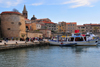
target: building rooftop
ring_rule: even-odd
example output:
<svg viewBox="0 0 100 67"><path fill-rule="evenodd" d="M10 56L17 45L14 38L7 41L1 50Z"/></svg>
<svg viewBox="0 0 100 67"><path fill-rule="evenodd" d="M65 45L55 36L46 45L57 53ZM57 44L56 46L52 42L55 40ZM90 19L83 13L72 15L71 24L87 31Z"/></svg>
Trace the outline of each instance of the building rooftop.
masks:
<svg viewBox="0 0 100 67"><path fill-rule="evenodd" d="M65 23L68 24L78 24L75 22L68 22L70 23Z"/></svg>
<svg viewBox="0 0 100 67"><path fill-rule="evenodd" d="M95 25L100 25L100 24L83 24L86 25L92 25L90 26Z"/></svg>
<svg viewBox="0 0 100 67"><path fill-rule="evenodd" d="M54 24L56 23L51 22L43 21L45 23Z"/></svg>
<svg viewBox="0 0 100 67"><path fill-rule="evenodd" d="M25 18L25 20L31 21L30 20Z"/></svg>
<svg viewBox="0 0 100 67"><path fill-rule="evenodd" d="M76 25L79 27L83 27L85 25Z"/></svg>
<svg viewBox="0 0 100 67"><path fill-rule="evenodd" d="M21 13L17 12L10 11L6 11L1 13L2 14L18 14L23 15Z"/></svg>

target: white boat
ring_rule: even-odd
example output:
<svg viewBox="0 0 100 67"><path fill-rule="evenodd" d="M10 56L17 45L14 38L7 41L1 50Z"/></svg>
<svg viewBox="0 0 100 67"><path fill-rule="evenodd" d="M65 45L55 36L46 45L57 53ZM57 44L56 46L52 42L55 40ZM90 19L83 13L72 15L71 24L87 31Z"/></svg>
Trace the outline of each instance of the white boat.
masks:
<svg viewBox="0 0 100 67"><path fill-rule="evenodd" d="M53 40L49 40L49 43L52 45L67 45L65 46L69 45L67 46L71 45L84 46L96 46L98 44L96 39L91 38L90 40L90 37L80 36L82 35L74 36L76 35L72 36L66 36L63 40L62 38L60 39L58 35L58 38L55 40L51 39Z"/></svg>

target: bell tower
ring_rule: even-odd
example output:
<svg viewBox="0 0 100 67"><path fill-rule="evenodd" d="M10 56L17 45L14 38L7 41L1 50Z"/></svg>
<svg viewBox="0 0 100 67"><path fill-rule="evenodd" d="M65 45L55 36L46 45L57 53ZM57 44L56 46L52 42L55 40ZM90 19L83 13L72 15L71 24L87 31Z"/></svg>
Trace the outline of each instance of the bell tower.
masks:
<svg viewBox="0 0 100 67"><path fill-rule="evenodd" d="M27 19L28 17L28 15L25 4L24 7L24 8L22 12L23 16Z"/></svg>

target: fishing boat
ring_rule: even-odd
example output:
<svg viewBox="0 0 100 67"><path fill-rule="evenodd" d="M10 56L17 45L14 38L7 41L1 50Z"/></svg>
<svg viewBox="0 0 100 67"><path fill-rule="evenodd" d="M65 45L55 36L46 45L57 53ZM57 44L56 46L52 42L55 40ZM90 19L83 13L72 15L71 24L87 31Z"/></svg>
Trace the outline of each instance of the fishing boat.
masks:
<svg viewBox="0 0 100 67"><path fill-rule="evenodd" d="M59 45L63 45L66 46L64 45L68 46L70 45L70 46L74 45L79 46L96 46L98 44L96 39L93 39L93 38L89 36L90 37L85 36L81 36L81 34L77 35L67 36L63 38L58 36L57 35L57 39L55 40L51 39L53 40L49 40L49 43L52 45L56 45L54 46Z"/></svg>

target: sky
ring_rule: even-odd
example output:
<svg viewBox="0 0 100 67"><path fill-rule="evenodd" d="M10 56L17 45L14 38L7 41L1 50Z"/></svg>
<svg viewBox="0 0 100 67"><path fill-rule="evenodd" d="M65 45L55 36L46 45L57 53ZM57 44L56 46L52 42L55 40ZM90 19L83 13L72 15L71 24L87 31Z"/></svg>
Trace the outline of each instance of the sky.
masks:
<svg viewBox="0 0 100 67"><path fill-rule="evenodd" d="M37 19L48 18L53 22L56 23L64 21L67 22L77 22L77 25L79 25L92 23L96 24L94 23L100 24L100 0L0 0L0 13L2 13L4 11L12 11L14 8L17 9L21 14L22 12L25 4L26 6L26 8L28 12L28 19L32 19L30 18L33 17L34 14Z"/></svg>

